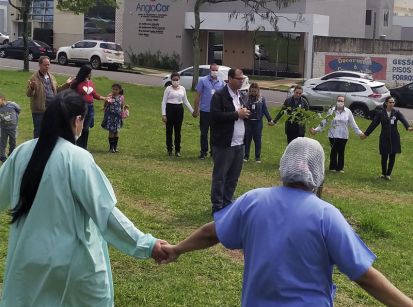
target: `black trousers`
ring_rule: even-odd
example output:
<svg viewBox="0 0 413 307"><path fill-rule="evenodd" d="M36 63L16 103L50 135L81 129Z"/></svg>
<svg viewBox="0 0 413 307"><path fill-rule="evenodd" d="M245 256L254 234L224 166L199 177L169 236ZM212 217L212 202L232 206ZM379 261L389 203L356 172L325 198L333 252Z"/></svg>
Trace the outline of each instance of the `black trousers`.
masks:
<svg viewBox="0 0 413 307"><path fill-rule="evenodd" d="M344 156L347 139L335 138L329 138L330 143L331 147L330 158L330 162L329 169L339 171L343 170L344 166Z"/></svg>
<svg viewBox="0 0 413 307"><path fill-rule="evenodd" d="M381 157L382 175L386 176L390 176L395 163L395 158L396 154L382 154ZM388 165L387 163L388 161Z"/></svg>
<svg viewBox="0 0 413 307"><path fill-rule="evenodd" d="M166 115L167 119L166 126L166 143L167 151L170 152L173 150L173 146L172 137L174 133L174 144L176 152L180 152L181 148L181 129L183 120L184 110L182 104L176 104L166 103Z"/></svg>
<svg viewBox="0 0 413 307"><path fill-rule="evenodd" d="M208 112L200 111L200 123L199 121L200 127L200 141L201 151L200 149L201 154L202 154L206 155L208 151L209 140L208 139L208 135L210 127L210 112Z"/></svg>
<svg viewBox="0 0 413 307"><path fill-rule="evenodd" d="M243 165L244 145L237 145L239 146L227 147L221 147L213 146L213 156L214 164L212 176L211 191L212 212L218 211L231 203Z"/></svg>

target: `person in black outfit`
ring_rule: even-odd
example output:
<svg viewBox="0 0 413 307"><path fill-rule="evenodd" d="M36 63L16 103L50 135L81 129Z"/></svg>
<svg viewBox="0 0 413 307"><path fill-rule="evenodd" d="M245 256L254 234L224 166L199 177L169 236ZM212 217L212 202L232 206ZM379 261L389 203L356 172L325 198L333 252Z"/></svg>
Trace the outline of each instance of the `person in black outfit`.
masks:
<svg viewBox="0 0 413 307"><path fill-rule="evenodd" d="M273 121L276 125L277 121L284 115L285 111L289 117L285 123L285 132L287 136L287 142L289 143L293 140L298 137L305 137L305 125L301 124L296 121L291 122L293 112L297 111L297 109L302 108L308 111L309 107L308 102L302 97L303 90L300 85L296 85L294 89L294 93L292 97L287 98L284 103L282 108L276 116Z"/></svg>
<svg viewBox="0 0 413 307"><path fill-rule="evenodd" d="M212 154L214 165L212 176L211 191L211 195L212 211L215 212L230 204L240 175L243 163L245 130L244 121L250 115L250 111L244 107L245 96L239 91L245 78L241 69L230 69L228 73L228 84L222 89L214 93L211 102L211 136Z"/></svg>
<svg viewBox="0 0 413 307"><path fill-rule="evenodd" d="M387 180L391 180L391 175L395 160L395 156L397 153L401 153L401 149L400 136L397 127L397 122L399 119L408 131L413 131L413 127L411 127L403 115L399 110L394 109L395 100L392 96L387 97L383 106L383 109L376 114L372 122L364 133L365 137L363 139L370 135L379 124L381 124L381 131L379 141L379 150L381 157L382 174L380 177Z"/></svg>

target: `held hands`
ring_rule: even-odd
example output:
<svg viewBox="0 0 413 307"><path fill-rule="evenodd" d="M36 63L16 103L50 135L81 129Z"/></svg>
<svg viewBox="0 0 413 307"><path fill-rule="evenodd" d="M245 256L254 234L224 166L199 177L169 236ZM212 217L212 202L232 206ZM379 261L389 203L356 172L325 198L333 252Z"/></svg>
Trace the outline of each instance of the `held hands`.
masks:
<svg viewBox="0 0 413 307"><path fill-rule="evenodd" d="M163 123L167 124L165 123L167 123L167 119L166 115L162 115L162 119Z"/></svg>
<svg viewBox="0 0 413 307"><path fill-rule="evenodd" d="M238 112L237 110L239 118L244 119L249 117L250 113L250 112L247 108L243 107L243 108L238 109Z"/></svg>
<svg viewBox="0 0 413 307"><path fill-rule="evenodd" d="M361 134L359 135L361 136L359 136L361 140L363 140L367 138L367 136L363 133Z"/></svg>
<svg viewBox="0 0 413 307"><path fill-rule="evenodd" d="M176 261L179 256L179 254L176 250L176 246L174 245L170 245L167 241L161 240L157 240L153 248L151 257L159 264L168 264L168 263Z"/></svg>
<svg viewBox="0 0 413 307"><path fill-rule="evenodd" d="M270 126L274 126L275 124L273 120L272 120L268 122L269 127Z"/></svg>
<svg viewBox="0 0 413 307"><path fill-rule="evenodd" d="M310 128L309 132L310 130L310 134L315 135L316 134L316 130L314 128Z"/></svg>
<svg viewBox="0 0 413 307"><path fill-rule="evenodd" d="M407 130L409 131L413 131L413 127L410 126L410 128L409 126Z"/></svg>

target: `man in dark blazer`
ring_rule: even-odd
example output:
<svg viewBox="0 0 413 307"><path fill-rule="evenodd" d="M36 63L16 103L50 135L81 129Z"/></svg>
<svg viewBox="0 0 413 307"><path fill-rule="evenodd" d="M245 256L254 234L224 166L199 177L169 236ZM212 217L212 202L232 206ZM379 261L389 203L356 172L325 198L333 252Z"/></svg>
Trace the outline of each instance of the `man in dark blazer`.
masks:
<svg viewBox="0 0 413 307"><path fill-rule="evenodd" d="M293 140L298 137L305 137L305 125L300 123L296 121L291 122L291 116L298 108L302 108L308 111L309 107L308 102L302 96L303 90L301 86L297 85L294 89L294 95L286 99L284 103L282 108L273 121L275 124L283 116L286 111L289 117L285 123L285 133L287 136L287 142L289 143Z"/></svg>
<svg viewBox="0 0 413 307"><path fill-rule="evenodd" d="M239 91L245 78L241 69L230 69L228 73L228 83L222 90L215 92L212 98L211 105L211 141L214 164L212 177L211 192L212 211L214 212L223 208L232 202L232 198L242 169L244 152L244 142L245 132L244 119L249 117L250 111L244 107L244 102L247 98Z"/></svg>

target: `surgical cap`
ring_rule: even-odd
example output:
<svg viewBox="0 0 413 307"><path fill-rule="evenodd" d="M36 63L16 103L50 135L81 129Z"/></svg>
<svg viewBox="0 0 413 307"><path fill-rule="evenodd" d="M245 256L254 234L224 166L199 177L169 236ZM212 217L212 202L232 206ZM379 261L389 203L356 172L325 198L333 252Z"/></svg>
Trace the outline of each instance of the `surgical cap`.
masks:
<svg viewBox="0 0 413 307"><path fill-rule="evenodd" d="M305 137L298 137L289 144L285 150L280 162L280 176L283 183L296 183L300 182L312 189L319 187L322 183L324 179L324 150L318 141Z"/></svg>

